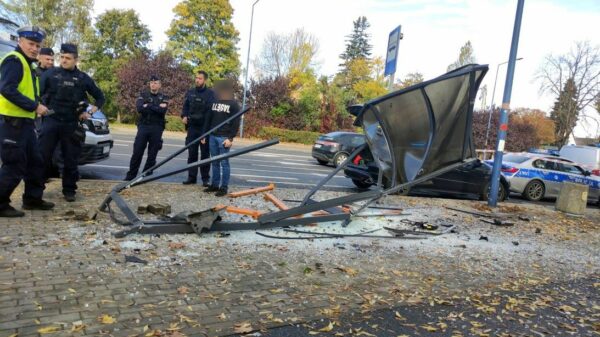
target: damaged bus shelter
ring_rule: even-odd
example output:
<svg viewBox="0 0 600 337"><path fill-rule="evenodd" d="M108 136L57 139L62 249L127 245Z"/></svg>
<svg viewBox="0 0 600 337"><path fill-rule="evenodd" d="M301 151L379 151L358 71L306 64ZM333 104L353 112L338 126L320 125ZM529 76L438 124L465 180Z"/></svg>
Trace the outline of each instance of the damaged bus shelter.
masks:
<svg viewBox="0 0 600 337"><path fill-rule="evenodd" d="M474 103L478 89L488 69L488 65L468 65L433 79L374 99L360 106L354 106L349 110L356 118L355 125L363 127L366 137L366 144L358 148L340 165L308 192L298 206L260 215L252 222L222 222L220 215L224 208L213 205L202 205L205 210L163 220L149 221L140 219L120 194L125 190L216 161L238 156L277 144L277 138L203 160L163 173L151 173L212 133L222 125L238 118L249 109L241 111L168 157L129 181L116 185L103 201L98 210L108 212L112 220L128 227L115 236L123 236L133 233L198 233L214 231L257 230L339 221L345 226L372 203L386 195L401 192L413 185L423 182L475 160L476 156L472 138L472 119ZM380 170L378 185L372 190L316 202L313 197L329 180L348 165L367 145L370 150ZM341 206L361 202L356 210L344 211ZM113 202L127 220L120 220L111 206ZM381 183L384 176L392 184L387 188Z"/></svg>

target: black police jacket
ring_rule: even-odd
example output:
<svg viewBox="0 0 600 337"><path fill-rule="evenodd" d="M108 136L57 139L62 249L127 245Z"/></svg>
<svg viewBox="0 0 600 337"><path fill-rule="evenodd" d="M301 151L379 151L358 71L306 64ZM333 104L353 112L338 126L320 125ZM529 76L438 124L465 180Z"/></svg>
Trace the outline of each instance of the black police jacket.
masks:
<svg viewBox="0 0 600 337"><path fill-rule="evenodd" d="M165 116L168 109L167 107L160 107L160 104L167 104L168 99L167 96L160 92L153 94L149 91L145 91L141 93L136 102L136 109L141 115L138 121L138 125L160 125L164 127L165 123Z"/></svg>
<svg viewBox="0 0 600 337"><path fill-rule="evenodd" d="M88 94L94 98L95 104L98 108L102 107L105 101L104 95L91 78L86 73L82 72L76 67L72 70L63 69L62 67L54 67L44 72L40 81L41 95L42 102L50 109L56 113L50 117L66 122L77 121L80 114L78 110L79 103L83 101L88 101Z"/></svg>
<svg viewBox="0 0 600 337"><path fill-rule="evenodd" d="M188 117L188 125L193 127L202 128L204 125L205 120L210 111L211 105L216 99L213 91L205 86L200 88L196 87L188 91L186 94L181 117Z"/></svg>

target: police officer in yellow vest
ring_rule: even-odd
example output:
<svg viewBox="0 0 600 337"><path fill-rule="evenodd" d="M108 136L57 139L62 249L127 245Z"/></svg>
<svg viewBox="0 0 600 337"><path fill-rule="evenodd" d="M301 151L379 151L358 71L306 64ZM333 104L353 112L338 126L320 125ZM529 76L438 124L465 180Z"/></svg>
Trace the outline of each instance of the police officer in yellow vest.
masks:
<svg viewBox="0 0 600 337"><path fill-rule="evenodd" d="M24 212L17 210L10 205L10 197L22 179L25 183L25 189L22 198L24 209L33 210L51 210L55 204L43 200L44 180L44 165L34 129L34 117L46 115L48 111L47 107L39 103L39 87L38 80L32 65L36 60L46 33L40 28L35 26L29 26L18 29L18 45L15 51L8 53L2 60L0 64L0 157L2 164L0 171L0 217L24 217Z"/></svg>

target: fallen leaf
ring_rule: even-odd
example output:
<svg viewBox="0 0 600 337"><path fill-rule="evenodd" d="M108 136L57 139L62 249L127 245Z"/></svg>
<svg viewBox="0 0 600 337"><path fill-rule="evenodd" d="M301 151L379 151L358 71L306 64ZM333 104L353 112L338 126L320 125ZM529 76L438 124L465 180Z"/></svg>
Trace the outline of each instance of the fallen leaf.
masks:
<svg viewBox="0 0 600 337"><path fill-rule="evenodd" d="M83 330L86 327L81 320L72 323L72 327L71 332L79 332Z"/></svg>
<svg viewBox="0 0 600 337"><path fill-rule="evenodd" d="M178 323L171 323L169 327L169 328L165 329L168 331L176 331L181 329L181 327L179 327Z"/></svg>
<svg viewBox="0 0 600 337"><path fill-rule="evenodd" d="M328 332L332 330L333 330L334 327L332 322L330 321L328 325L318 330L320 332Z"/></svg>
<svg viewBox="0 0 600 337"><path fill-rule="evenodd" d="M106 314L103 315L98 317L98 321L103 324L112 324L116 322L116 320L112 317Z"/></svg>
<svg viewBox="0 0 600 337"><path fill-rule="evenodd" d="M250 322L241 322L243 323L238 323L234 325L234 332L239 333L248 333L254 330L251 325Z"/></svg>
<svg viewBox="0 0 600 337"><path fill-rule="evenodd" d="M395 318L398 320L402 320L402 321L406 320L406 318L402 316L399 312L395 311Z"/></svg>
<svg viewBox="0 0 600 337"><path fill-rule="evenodd" d="M438 329L434 327L427 325L422 325L421 328L429 332L436 332Z"/></svg>
<svg viewBox="0 0 600 337"><path fill-rule="evenodd" d="M172 250L185 248L183 247L187 246L183 243L170 242L168 245L168 247Z"/></svg>
<svg viewBox="0 0 600 337"><path fill-rule="evenodd" d="M68 291L72 293L76 293L77 291L76 290L72 288L68 288Z"/></svg>
<svg viewBox="0 0 600 337"><path fill-rule="evenodd" d="M225 313L222 313L216 317L219 318L221 320L225 320L227 319L227 315L226 317Z"/></svg>
<svg viewBox="0 0 600 337"><path fill-rule="evenodd" d="M337 269L345 273L350 276L354 276L358 274L358 271L355 269L348 267L339 267L335 269Z"/></svg>
<svg viewBox="0 0 600 337"><path fill-rule="evenodd" d="M568 305L562 305L558 307L558 309L564 312L571 313L569 312L574 312L578 311L574 308Z"/></svg>
<svg viewBox="0 0 600 337"><path fill-rule="evenodd" d="M53 333L61 330L61 328L57 326L49 326L47 327L41 328L37 330L38 333L43 334Z"/></svg>
<svg viewBox="0 0 600 337"><path fill-rule="evenodd" d="M178 293L183 295L188 293L189 292L189 288L185 287L186 286L182 286L178 288L177 289Z"/></svg>

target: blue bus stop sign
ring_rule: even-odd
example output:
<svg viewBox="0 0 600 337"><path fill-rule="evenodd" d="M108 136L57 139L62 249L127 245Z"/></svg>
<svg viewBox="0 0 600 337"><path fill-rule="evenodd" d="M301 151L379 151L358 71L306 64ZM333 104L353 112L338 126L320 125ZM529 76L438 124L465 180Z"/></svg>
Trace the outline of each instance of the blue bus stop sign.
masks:
<svg viewBox="0 0 600 337"><path fill-rule="evenodd" d="M396 67L398 52L399 42L402 37L401 30L401 25L400 25L390 32L389 36L385 66L384 77L396 73Z"/></svg>

